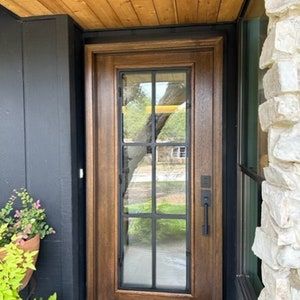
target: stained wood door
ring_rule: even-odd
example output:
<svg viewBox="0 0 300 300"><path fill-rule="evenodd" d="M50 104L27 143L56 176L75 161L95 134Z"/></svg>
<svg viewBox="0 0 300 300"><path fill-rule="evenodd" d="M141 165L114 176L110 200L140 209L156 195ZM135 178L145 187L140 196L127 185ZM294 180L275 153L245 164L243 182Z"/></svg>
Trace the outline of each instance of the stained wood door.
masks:
<svg viewBox="0 0 300 300"><path fill-rule="evenodd" d="M222 86L222 39L188 40L145 43L108 44L88 47L86 53L87 161L87 238L88 299L152 299L204 299L222 299L222 111L221 98Z"/></svg>

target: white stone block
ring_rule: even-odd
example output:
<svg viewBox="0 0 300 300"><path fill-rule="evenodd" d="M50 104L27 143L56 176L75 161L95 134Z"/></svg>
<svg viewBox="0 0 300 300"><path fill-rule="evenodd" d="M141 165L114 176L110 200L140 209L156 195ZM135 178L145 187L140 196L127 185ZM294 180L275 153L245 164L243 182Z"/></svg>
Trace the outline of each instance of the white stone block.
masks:
<svg viewBox="0 0 300 300"><path fill-rule="evenodd" d="M295 94L285 94L271 99L263 103L259 107L259 118L261 127L263 131L267 131L271 125L281 126L288 126L295 123L300 121L300 97Z"/></svg>
<svg viewBox="0 0 300 300"><path fill-rule="evenodd" d="M287 300L291 300L291 288L289 278L290 272L288 268L284 268L277 270L272 269L268 265L263 262L262 265L262 278L266 291L270 298L269 299Z"/></svg>
<svg viewBox="0 0 300 300"><path fill-rule="evenodd" d="M298 9L300 6L300 1L298 0L265 0L265 4L266 12L268 15L275 15L279 16L284 14L288 12L288 10L294 9Z"/></svg>
<svg viewBox="0 0 300 300"><path fill-rule="evenodd" d="M264 69L265 68L271 66L275 61L292 58L292 55L295 54L300 47L300 16L294 16L278 21L276 24L270 31L264 43L260 60L260 68Z"/></svg>
<svg viewBox="0 0 300 300"><path fill-rule="evenodd" d="M285 93L293 93L300 92L300 78L299 80L300 72L298 73L299 66L296 60L283 60L276 63L268 70L263 79L263 83L265 96L266 99L270 99Z"/></svg>
<svg viewBox="0 0 300 300"><path fill-rule="evenodd" d="M279 265L285 268L291 268L295 269L300 268L300 251L299 249L295 249L289 246L285 246L279 248L277 256L277 261Z"/></svg>
<svg viewBox="0 0 300 300"><path fill-rule="evenodd" d="M261 229L272 238L275 240L279 238L278 237L277 233L274 228L274 225L272 219L270 215L270 211L266 201L264 201L262 202L261 213Z"/></svg>
<svg viewBox="0 0 300 300"><path fill-rule="evenodd" d="M300 175L299 171L295 168L285 169L280 167L280 166L271 163L269 166L264 168L264 175L267 181L273 185L284 188L285 189L293 190L300 189Z"/></svg>
<svg viewBox="0 0 300 300"><path fill-rule="evenodd" d="M286 127L272 126L270 126L268 132L268 158L270 163L279 164L282 162L275 158L273 154L273 150L276 144L279 139L281 133L285 131L287 129Z"/></svg>
<svg viewBox="0 0 300 300"><path fill-rule="evenodd" d="M265 233L264 233L260 227L257 227L256 229L254 243L252 247L252 252L253 250L254 254L260 258L273 269L278 269L281 267L280 266L277 261L277 257L279 248L276 243L276 240L271 238Z"/></svg>
<svg viewBox="0 0 300 300"><path fill-rule="evenodd" d="M269 300L270 298L268 294L267 295L267 291L266 288L263 288L258 298L258 300Z"/></svg>
<svg viewBox="0 0 300 300"><path fill-rule="evenodd" d="M262 197L268 206L269 210L271 216L278 226L284 228L288 228L292 226L290 218L290 211L289 204L288 200L290 195L290 192L286 190L272 185L265 181L262 184Z"/></svg>
<svg viewBox="0 0 300 300"><path fill-rule="evenodd" d="M272 154L275 158L284 162L293 162L300 163L300 123L296 123L293 127L286 130L281 133L280 134L278 139L275 144L273 149Z"/></svg>

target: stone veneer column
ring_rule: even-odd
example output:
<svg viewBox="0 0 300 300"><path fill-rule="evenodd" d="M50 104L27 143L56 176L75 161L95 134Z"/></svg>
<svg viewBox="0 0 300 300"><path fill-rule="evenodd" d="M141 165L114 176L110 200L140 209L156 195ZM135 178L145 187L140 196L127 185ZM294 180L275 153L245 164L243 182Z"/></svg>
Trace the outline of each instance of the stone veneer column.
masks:
<svg viewBox="0 0 300 300"><path fill-rule="evenodd" d="M262 130L268 132L268 150L269 166L264 169L265 180L262 185L262 194L263 198L261 227L257 227L254 243L252 249L256 255L262 259L262 272L263 282L265 287L261 293L259 299L264 300L300 300L300 0L265 0L266 12L270 19L267 38L264 44L260 61L260 68L268 68L263 81L266 100L259 108L259 116Z"/></svg>

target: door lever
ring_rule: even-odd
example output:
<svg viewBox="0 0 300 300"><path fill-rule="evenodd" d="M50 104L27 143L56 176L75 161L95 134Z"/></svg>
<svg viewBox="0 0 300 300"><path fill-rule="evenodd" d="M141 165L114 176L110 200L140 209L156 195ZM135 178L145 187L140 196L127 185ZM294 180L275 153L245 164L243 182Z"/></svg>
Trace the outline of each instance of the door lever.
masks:
<svg viewBox="0 0 300 300"><path fill-rule="evenodd" d="M204 223L202 226L202 234L205 235L209 235L209 227L210 229L209 222L208 213L208 209L211 205L211 191L209 190L202 190L201 193L201 204L204 208Z"/></svg>

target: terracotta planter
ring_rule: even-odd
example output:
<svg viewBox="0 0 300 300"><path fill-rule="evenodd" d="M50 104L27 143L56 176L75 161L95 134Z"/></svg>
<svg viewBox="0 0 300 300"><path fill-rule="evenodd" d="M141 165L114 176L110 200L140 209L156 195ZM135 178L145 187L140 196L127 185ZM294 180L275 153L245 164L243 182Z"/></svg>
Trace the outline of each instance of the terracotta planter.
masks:
<svg viewBox="0 0 300 300"><path fill-rule="evenodd" d="M41 236L37 235L36 236L26 241L21 245L19 246L22 250L27 251L39 251L40 245L40 237ZM28 269L23 280L22 281L22 285L20 288L20 290L24 289L27 285L30 280L34 270ZM38 253L34 256L33 263L35 266L38 257ZM2 260L5 256L5 252L0 252L0 260Z"/></svg>

